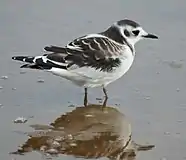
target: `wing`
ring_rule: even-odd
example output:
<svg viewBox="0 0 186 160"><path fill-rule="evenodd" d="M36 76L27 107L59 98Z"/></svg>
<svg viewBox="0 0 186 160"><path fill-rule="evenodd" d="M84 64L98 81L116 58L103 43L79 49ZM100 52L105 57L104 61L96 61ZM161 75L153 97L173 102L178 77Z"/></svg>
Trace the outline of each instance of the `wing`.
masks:
<svg viewBox="0 0 186 160"><path fill-rule="evenodd" d="M123 50L123 46L103 36L99 35L89 35L74 40L65 47L64 48L55 46L48 46L44 48L46 51L53 52L49 54L45 54L46 58L52 63L66 67L67 70L71 70L76 68L85 67L91 67L97 69L95 70L108 71L112 71L114 67L116 67L121 64L120 63L119 56L121 56Z"/></svg>

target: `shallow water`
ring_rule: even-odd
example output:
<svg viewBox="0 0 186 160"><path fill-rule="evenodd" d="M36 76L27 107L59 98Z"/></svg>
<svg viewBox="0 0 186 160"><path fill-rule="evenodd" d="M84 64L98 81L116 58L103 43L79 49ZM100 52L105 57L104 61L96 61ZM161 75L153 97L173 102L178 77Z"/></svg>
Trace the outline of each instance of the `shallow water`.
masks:
<svg viewBox="0 0 186 160"><path fill-rule="evenodd" d="M88 158L99 158L106 157L110 159L134 159L139 151L147 151L152 149L155 145L150 145L138 144L134 141L132 136L131 125L129 121L124 114L114 107L106 107L101 104L93 104L86 106L79 106L67 113L60 116L53 122L47 125L39 124L32 125L30 126L36 130L32 132L26 132L25 135L28 135L30 138L14 152L10 153L17 155L24 155L29 152L36 151L42 154L47 158L52 158L60 155L61 154L66 155L70 155L75 157Z"/></svg>
<svg viewBox="0 0 186 160"><path fill-rule="evenodd" d="M143 0L139 2L118 0L86 1L85 0L73 1L56 0L55 2L47 0L43 1L28 1L18 0L16 1L4 0L0 2L0 18L1 22L0 29L0 49L1 53L0 64L0 77L4 75L0 81L0 109L0 159L41 159L41 154L34 152L29 153L24 156L12 155L8 153L15 151L18 145L22 145L27 139L27 135L21 133L28 132L34 130L28 126L34 124L48 124L64 113L73 110L69 105L81 106L83 103L83 89L76 87L67 81L42 72L20 70L20 64L11 60L12 55L40 55L43 47L50 44L63 45L75 38L85 34L99 32L107 27L115 21L126 17L137 21L148 31L159 35L160 39L157 41L143 41L136 45L136 59L131 69L127 74L117 81L108 86L108 92L109 96L108 105L117 108L129 118L132 126L133 139L140 144L150 143L156 146L153 150L146 152L140 152L136 159L143 160L147 159L156 160L161 158L174 159L186 159L186 140L185 136L186 132L185 127L186 102L185 97L186 93L185 76L186 69L185 65L186 35L185 29L186 23L185 17L186 9L186 2L183 0L175 1L171 0L159 1L153 1ZM88 90L90 103L99 103L95 100L103 96L100 88ZM13 122L18 116L31 117L26 124L14 124ZM64 155L64 158L73 160L74 157ZM42 83L37 82L42 79Z"/></svg>

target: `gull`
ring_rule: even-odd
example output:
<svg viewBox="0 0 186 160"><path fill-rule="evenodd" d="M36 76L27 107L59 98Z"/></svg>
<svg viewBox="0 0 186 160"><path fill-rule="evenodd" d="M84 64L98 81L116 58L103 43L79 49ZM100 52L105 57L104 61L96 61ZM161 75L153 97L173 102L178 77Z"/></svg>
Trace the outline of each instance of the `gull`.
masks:
<svg viewBox="0 0 186 160"><path fill-rule="evenodd" d="M27 68L31 69L42 70L53 73L53 74L69 80L75 84L79 86L84 87L85 93L84 103L87 104L87 88L102 87L106 99L108 99L106 88L107 85L122 77L130 68L132 66L135 56L135 44L139 41L146 38L157 39L159 38L155 35L147 32L136 22L132 20L128 19L123 19L125 20L120 20L114 23L110 26L104 31L99 33L89 34L78 38L69 43L65 46L59 46L53 45L44 47L44 50L48 53L38 56L13 56L11 59L25 62L26 64L22 65L21 68Z"/></svg>

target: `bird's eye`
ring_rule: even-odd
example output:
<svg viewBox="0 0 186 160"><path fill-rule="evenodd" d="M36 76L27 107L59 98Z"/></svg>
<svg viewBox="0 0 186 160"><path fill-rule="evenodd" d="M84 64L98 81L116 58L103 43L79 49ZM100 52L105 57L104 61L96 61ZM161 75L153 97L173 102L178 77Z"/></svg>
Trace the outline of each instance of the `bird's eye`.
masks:
<svg viewBox="0 0 186 160"><path fill-rule="evenodd" d="M138 35L140 31L138 30L133 30L132 32L135 36L139 36Z"/></svg>
<svg viewBox="0 0 186 160"><path fill-rule="evenodd" d="M125 29L124 32L125 36L129 37L130 35L129 31Z"/></svg>

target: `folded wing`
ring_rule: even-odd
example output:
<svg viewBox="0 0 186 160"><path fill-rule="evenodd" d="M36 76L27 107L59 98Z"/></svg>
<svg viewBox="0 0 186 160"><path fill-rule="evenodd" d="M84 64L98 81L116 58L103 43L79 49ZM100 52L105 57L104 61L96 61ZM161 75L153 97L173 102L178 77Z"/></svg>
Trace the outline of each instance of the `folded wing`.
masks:
<svg viewBox="0 0 186 160"><path fill-rule="evenodd" d="M98 36L96 37L86 36L75 40L67 45L66 47L50 46L45 47L44 49L49 52L53 52L48 54L43 55L45 58L47 62L53 63L60 66L63 66L65 69L70 70L77 68L84 67L91 67L97 69L95 70L108 71L112 71L115 66L116 68L119 64L120 66L120 61L118 57L122 54L122 46L111 41L105 37Z"/></svg>

